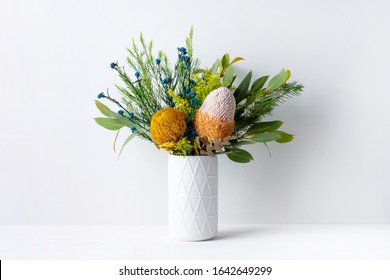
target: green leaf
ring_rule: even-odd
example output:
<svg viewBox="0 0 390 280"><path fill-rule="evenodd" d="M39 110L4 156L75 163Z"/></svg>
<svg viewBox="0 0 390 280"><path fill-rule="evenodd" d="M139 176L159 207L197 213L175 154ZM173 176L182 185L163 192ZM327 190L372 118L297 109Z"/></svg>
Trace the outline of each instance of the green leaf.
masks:
<svg viewBox="0 0 390 280"><path fill-rule="evenodd" d="M138 129L141 127L129 119L125 117L118 114L120 116L114 119L119 123L123 124L123 125L128 127L131 128L133 126L135 126L137 130Z"/></svg>
<svg viewBox="0 0 390 280"><path fill-rule="evenodd" d="M228 53L226 53L222 58L221 62L222 64L222 68L224 69L228 67L229 65L230 57Z"/></svg>
<svg viewBox="0 0 390 280"><path fill-rule="evenodd" d="M237 120L238 120L243 113L244 113L245 109L245 107L238 107L236 110L234 119Z"/></svg>
<svg viewBox="0 0 390 280"><path fill-rule="evenodd" d="M115 153L116 151L116 144L117 140L120 130L121 129L119 129L116 134L113 145L113 149Z"/></svg>
<svg viewBox="0 0 390 280"><path fill-rule="evenodd" d="M124 148L137 134L138 133L131 133L133 134L129 135L123 144L119 153L118 158L118 160Z"/></svg>
<svg viewBox="0 0 390 280"><path fill-rule="evenodd" d="M227 86L230 90L231 88L232 87L235 80L237 76L235 75L234 75L232 80L231 83Z"/></svg>
<svg viewBox="0 0 390 280"><path fill-rule="evenodd" d="M275 131L276 134L277 132L280 136L280 138L276 140L276 142L281 143L286 143L292 141L294 139L294 135L286 133L282 131Z"/></svg>
<svg viewBox="0 0 390 280"><path fill-rule="evenodd" d="M245 59L241 57L237 57L233 59L230 64L231 65L239 61L244 60L245 60Z"/></svg>
<svg viewBox="0 0 390 280"><path fill-rule="evenodd" d="M212 72L210 73L214 73L212 74L216 73L221 63L221 62L218 58L213 65L210 71Z"/></svg>
<svg viewBox="0 0 390 280"><path fill-rule="evenodd" d="M270 76L264 76L260 78L259 78L253 83L251 88L251 92L256 92L261 89L262 89L264 85L269 77Z"/></svg>
<svg viewBox="0 0 390 280"><path fill-rule="evenodd" d="M95 118L95 120L98 124L107 129L112 130L117 130L123 127L124 126L123 124L118 122L116 119L110 118Z"/></svg>
<svg viewBox="0 0 390 280"><path fill-rule="evenodd" d="M223 77L223 81L225 84L230 85L232 82L234 78L234 72L233 67L230 66L226 69L225 74Z"/></svg>
<svg viewBox="0 0 390 280"><path fill-rule="evenodd" d="M95 102L96 106L103 115L110 117L113 115L110 113L114 112L112 111L105 105L104 104L97 100L95 100Z"/></svg>
<svg viewBox="0 0 390 280"><path fill-rule="evenodd" d="M237 147L236 146L240 147L239 146L254 144L256 143L252 141L242 140L241 140L237 142L230 145Z"/></svg>
<svg viewBox="0 0 390 280"><path fill-rule="evenodd" d="M235 91L234 93L235 101L236 99L236 104L238 104L243 100L244 100L247 95L248 90L252 75L252 71L250 71L242 81Z"/></svg>
<svg viewBox="0 0 390 280"><path fill-rule="evenodd" d="M286 77L286 70L284 69L282 69L279 74L278 74L271 79L267 87L270 90L274 90L281 86L284 82Z"/></svg>
<svg viewBox="0 0 390 280"><path fill-rule="evenodd" d="M285 84L289 79L291 76L291 74L290 70L286 70L285 82L284 80Z"/></svg>
<svg viewBox="0 0 390 280"><path fill-rule="evenodd" d="M246 134L251 135L252 135L265 132L271 132L276 130L284 123L281 121L272 121L268 122L264 122L258 123L249 128Z"/></svg>
<svg viewBox="0 0 390 280"><path fill-rule="evenodd" d="M280 139L281 137L279 134L275 133L258 133L260 134L256 134L250 138L247 138L248 140L256 142L260 142L261 143L274 141Z"/></svg>
<svg viewBox="0 0 390 280"><path fill-rule="evenodd" d="M242 149L236 148L234 148L227 153L228 158L233 161L240 163L247 163L254 159L253 158L251 154L248 152Z"/></svg>
<svg viewBox="0 0 390 280"><path fill-rule="evenodd" d="M105 105L99 101L95 100L96 105L97 107L103 115L110 117L113 117L117 119L124 118L124 117L116 112L115 112L111 110Z"/></svg>

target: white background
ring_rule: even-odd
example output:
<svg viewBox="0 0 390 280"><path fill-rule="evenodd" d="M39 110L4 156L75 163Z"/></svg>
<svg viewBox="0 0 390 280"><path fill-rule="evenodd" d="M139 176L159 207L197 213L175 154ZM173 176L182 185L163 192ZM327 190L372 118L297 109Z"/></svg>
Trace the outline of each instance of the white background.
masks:
<svg viewBox="0 0 390 280"><path fill-rule="evenodd" d="M114 84L120 81L109 65L112 61L125 62L126 47L141 30L148 39L154 38L156 49L163 49L175 60L176 47L183 45L190 26L194 25L195 55L202 59L202 66L209 66L226 52L247 59L236 66L240 77L251 69L255 76L278 73L282 67L292 70L292 79L304 83L306 87L304 94L279 107L272 118L285 121L284 129L296 135L295 141L285 145L271 144L272 159L262 145L250 147L256 161L245 165L234 163L223 157L219 157L220 189L220 223L390 223L390 154L389 150L390 104L389 78L390 54L390 4L386 1L171 1L0 1L0 224L167 224L166 152L156 150L152 144L137 140L129 144L118 162L112 148L115 133L105 130L94 123L93 118L100 115L93 102L97 94L109 88L112 96L116 94Z"/></svg>

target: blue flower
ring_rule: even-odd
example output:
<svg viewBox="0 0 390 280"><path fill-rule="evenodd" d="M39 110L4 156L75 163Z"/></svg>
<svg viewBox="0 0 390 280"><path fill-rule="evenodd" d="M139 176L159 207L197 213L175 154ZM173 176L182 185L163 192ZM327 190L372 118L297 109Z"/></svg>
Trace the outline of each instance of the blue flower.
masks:
<svg viewBox="0 0 390 280"><path fill-rule="evenodd" d="M180 50L180 52L184 53L182 54L187 54L187 49L185 47L181 47Z"/></svg>
<svg viewBox="0 0 390 280"><path fill-rule="evenodd" d="M190 92L189 95L190 98L194 98L196 94L195 92Z"/></svg>
<svg viewBox="0 0 390 280"><path fill-rule="evenodd" d="M131 131L134 133L136 129L136 127L134 125L132 128L131 126Z"/></svg>
<svg viewBox="0 0 390 280"><path fill-rule="evenodd" d="M117 62L112 62L110 65L111 68L114 69L118 66Z"/></svg>
<svg viewBox="0 0 390 280"><path fill-rule="evenodd" d="M161 59L160 58L156 58L155 62L156 62L157 65L159 65L161 61Z"/></svg>
<svg viewBox="0 0 390 280"><path fill-rule="evenodd" d="M171 82L173 80L169 77L165 77L167 78L162 79L162 84L166 84Z"/></svg>
<svg viewBox="0 0 390 280"><path fill-rule="evenodd" d="M188 55L184 55L182 58L184 61L189 62L190 61L190 57Z"/></svg>
<svg viewBox="0 0 390 280"><path fill-rule="evenodd" d="M140 76L140 72L138 71L137 72L136 70L135 75L137 78Z"/></svg>
<svg viewBox="0 0 390 280"><path fill-rule="evenodd" d="M97 98L99 99L103 97L104 97L104 93L102 92L98 94Z"/></svg>
<svg viewBox="0 0 390 280"><path fill-rule="evenodd" d="M132 120L134 115L135 114L131 113L129 115L129 119Z"/></svg>
<svg viewBox="0 0 390 280"><path fill-rule="evenodd" d="M118 113L118 114L123 115L124 113L124 111L123 110L119 110Z"/></svg>
<svg viewBox="0 0 390 280"><path fill-rule="evenodd" d="M190 84L194 86L196 86L197 85L195 81L192 79L190 79Z"/></svg>
<svg viewBox="0 0 390 280"><path fill-rule="evenodd" d="M196 97L192 99L192 100L195 105L199 105L199 101Z"/></svg>
<svg viewBox="0 0 390 280"><path fill-rule="evenodd" d="M186 134L191 138L195 138L193 137L197 136L197 132L196 131L191 124L187 124L187 129Z"/></svg>

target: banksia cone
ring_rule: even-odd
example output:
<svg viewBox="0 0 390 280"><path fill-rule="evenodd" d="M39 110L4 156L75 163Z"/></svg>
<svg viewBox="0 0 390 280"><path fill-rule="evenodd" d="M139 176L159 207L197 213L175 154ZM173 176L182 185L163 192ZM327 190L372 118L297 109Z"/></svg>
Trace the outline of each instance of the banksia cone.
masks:
<svg viewBox="0 0 390 280"><path fill-rule="evenodd" d="M155 143L160 145L166 143L171 142L176 143L184 134L187 128L186 123L186 118L183 112L177 109L173 108L163 108L156 112L153 116L151 120L150 129L151 135Z"/></svg>
<svg viewBox="0 0 390 280"><path fill-rule="evenodd" d="M235 123L234 122L234 118L236 106L234 97L232 91L224 87L221 87L208 94L202 105L196 113L194 121L194 125L199 137L206 138L210 141L218 139L223 139L233 135Z"/></svg>

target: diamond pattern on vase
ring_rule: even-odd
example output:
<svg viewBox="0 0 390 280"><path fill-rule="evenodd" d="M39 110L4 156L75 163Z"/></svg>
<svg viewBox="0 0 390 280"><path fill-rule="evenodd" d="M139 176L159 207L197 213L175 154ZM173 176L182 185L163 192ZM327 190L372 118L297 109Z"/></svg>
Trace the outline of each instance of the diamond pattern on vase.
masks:
<svg viewBox="0 0 390 280"><path fill-rule="evenodd" d="M169 218L170 232L173 237L177 239L191 241L197 241L209 239L216 235L218 226L218 177L217 158L209 156L194 156L184 157L171 155L169 158L168 170L169 196Z"/></svg>

